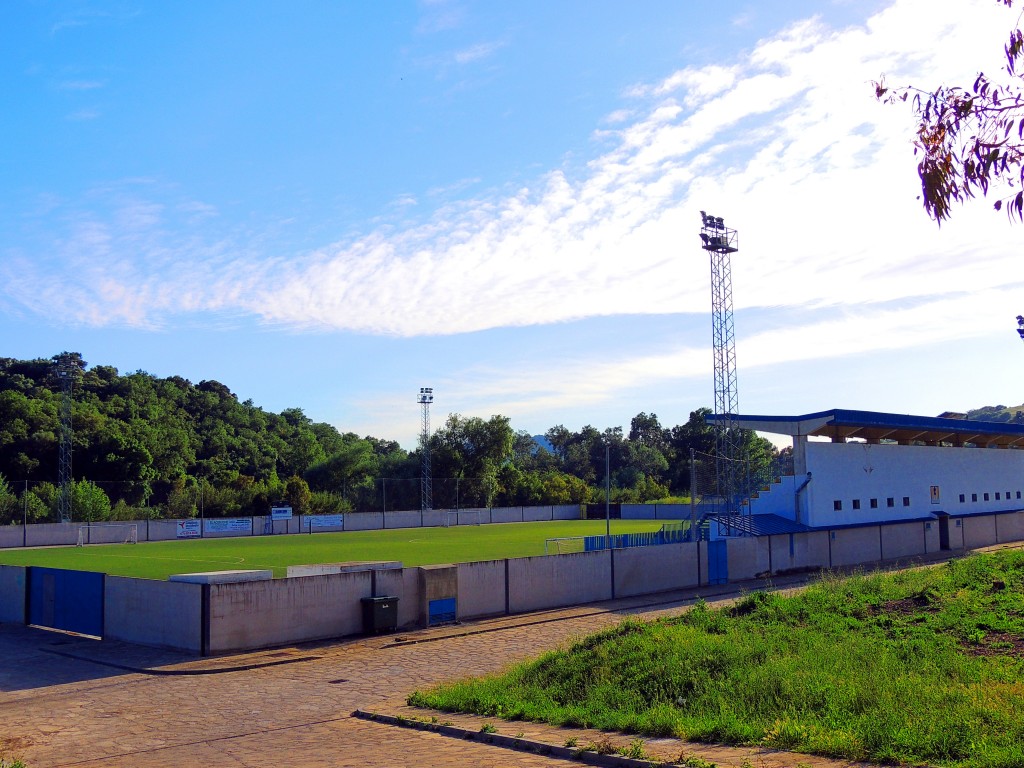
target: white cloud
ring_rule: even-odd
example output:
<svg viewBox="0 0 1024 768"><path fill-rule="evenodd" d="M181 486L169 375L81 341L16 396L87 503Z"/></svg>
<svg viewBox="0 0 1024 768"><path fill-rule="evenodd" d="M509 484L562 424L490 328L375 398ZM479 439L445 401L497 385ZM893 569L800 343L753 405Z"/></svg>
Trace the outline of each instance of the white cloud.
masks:
<svg viewBox="0 0 1024 768"><path fill-rule="evenodd" d="M914 298L940 311L951 292L961 297L997 290L1018 259L1016 234L983 203L965 208L940 232L919 210L907 112L875 103L869 81L881 75L924 83L970 78L980 56L1000 50L1004 15L981 0L940 13L925 0L901 0L862 26L835 31L816 18L792 25L734 62L681 70L652 85L634 88L631 106L610 113L612 147L575 176L555 170L511 194L470 199L439 209L429 222L404 228L383 228L362 238L329 245L301 257L255 258L244 243L197 243L195 234L168 236L167 210L141 202L120 203L109 217L86 217L57 245L65 274L74 274L73 289L54 288L36 308L51 307L82 324L154 326L192 312L243 313L284 327L332 329L392 335L453 334L606 315L707 311L707 260L696 239L700 208L720 214L741 230L741 250L734 258L736 308L848 307L860 326L871 318L871 329L856 349L889 343L896 330L910 338L929 322L925 314L877 311L874 306ZM12 301L32 301L14 289L19 280L38 286L54 262L19 264L24 272L5 289ZM468 63L494 51L487 44L461 52ZM78 269L103 257L119 266L114 270ZM977 298L959 298L961 309ZM416 203L410 194L396 204ZM786 333L811 333L797 326Z"/></svg>

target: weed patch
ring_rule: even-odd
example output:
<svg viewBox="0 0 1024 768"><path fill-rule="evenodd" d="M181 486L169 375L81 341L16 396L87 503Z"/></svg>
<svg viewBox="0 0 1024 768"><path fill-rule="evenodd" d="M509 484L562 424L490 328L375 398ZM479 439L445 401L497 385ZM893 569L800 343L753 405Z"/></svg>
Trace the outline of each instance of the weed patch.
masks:
<svg viewBox="0 0 1024 768"><path fill-rule="evenodd" d="M863 574L844 579L831 575L794 597L752 592L729 609L713 610L701 601L682 616L646 623L633 620L516 667L502 675L448 685L410 696L410 703L452 711L630 733L775 748L855 760L949 766L957 768L1009 768L1024 763L1024 552L1008 551L985 556L973 556L932 568L893 574Z"/></svg>

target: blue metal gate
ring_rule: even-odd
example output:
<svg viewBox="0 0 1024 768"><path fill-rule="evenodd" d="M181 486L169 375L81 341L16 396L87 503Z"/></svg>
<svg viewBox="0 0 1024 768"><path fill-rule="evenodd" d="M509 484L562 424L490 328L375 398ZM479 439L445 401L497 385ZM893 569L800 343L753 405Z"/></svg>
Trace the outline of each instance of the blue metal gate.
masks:
<svg viewBox="0 0 1024 768"><path fill-rule="evenodd" d="M28 567L28 624L102 637L104 625L104 573L99 573L57 569L41 567Z"/></svg>
<svg viewBox="0 0 1024 768"><path fill-rule="evenodd" d="M709 584L724 584L728 583L728 567L727 544L727 540L713 540L708 542L707 553L708 551L708 578Z"/></svg>

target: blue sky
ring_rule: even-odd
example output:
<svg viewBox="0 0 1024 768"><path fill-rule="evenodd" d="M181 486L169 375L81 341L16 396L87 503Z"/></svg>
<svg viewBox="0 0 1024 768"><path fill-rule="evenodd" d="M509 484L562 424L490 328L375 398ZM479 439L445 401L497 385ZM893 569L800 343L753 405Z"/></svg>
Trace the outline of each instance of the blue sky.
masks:
<svg viewBox="0 0 1024 768"><path fill-rule="evenodd" d="M219 381L269 411L301 406L312 419L413 446L419 426L418 389L435 388L434 425L451 413L510 416L514 427L537 434L556 424L625 427L639 411L654 412L669 427L713 400L708 259L699 246L700 208L724 217L741 235L733 269L741 412L795 414L836 407L925 414L1019 401L1024 353L1014 329L1021 302L1020 230L983 200L959 210L940 231L919 208L910 111L875 103L870 81L885 73L892 84L970 81L979 69L998 72L1002 40L1016 17L992 0L822 2L393 2L38 2L0 4L0 355L27 359L78 350L90 364Z"/></svg>

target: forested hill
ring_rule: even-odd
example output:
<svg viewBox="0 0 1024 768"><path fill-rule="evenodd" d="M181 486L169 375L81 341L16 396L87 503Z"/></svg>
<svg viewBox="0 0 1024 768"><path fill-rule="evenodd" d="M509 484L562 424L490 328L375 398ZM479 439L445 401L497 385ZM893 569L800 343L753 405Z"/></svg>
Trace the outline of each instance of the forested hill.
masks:
<svg viewBox="0 0 1024 768"><path fill-rule="evenodd" d="M986 406L981 408L968 411L966 415L968 419L975 420L997 422L1024 422L1024 405L1011 406L997 405L995 406Z"/></svg>
<svg viewBox="0 0 1024 768"><path fill-rule="evenodd" d="M108 365L89 366L77 353L26 361L0 357L0 523L56 519L61 385L53 364L59 358L70 360L72 375L73 465L73 518L84 520L265 514L272 503L284 501L301 513L420 508L420 455L403 450L396 441L340 432L329 424L312 422L298 407L273 414L237 397L217 380L194 383L178 376L159 378L141 371L123 375ZM689 490L688 450L712 451L713 441L704 420L705 409L697 409L686 424L663 429L655 414L638 413L626 435L620 427L573 431L559 425L547 430L542 441L513 430L507 417L496 415L486 419L453 414L431 436L433 504L436 508L587 502L604 498L605 446L610 446L613 501L648 501ZM768 461L775 452L771 445L750 433L746 441L755 454Z"/></svg>

